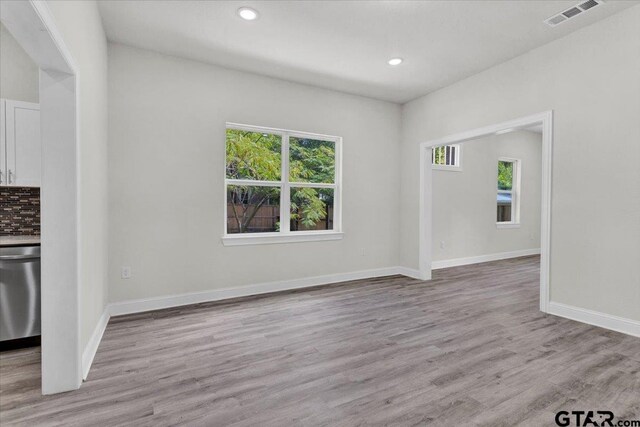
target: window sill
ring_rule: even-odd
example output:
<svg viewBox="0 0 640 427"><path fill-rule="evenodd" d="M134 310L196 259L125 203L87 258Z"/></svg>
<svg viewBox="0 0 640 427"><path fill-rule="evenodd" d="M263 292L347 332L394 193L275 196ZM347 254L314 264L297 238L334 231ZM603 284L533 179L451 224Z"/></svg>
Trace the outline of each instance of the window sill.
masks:
<svg viewBox="0 0 640 427"><path fill-rule="evenodd" d="M445 171L458 172L462 172L462 170L463 170L461 166L450 166L436 165L432 165L432 170Z"/></svg>
<svg viewBox="0 0 640 427"><path fill-rule="evenodd" d="M344 233L340 232L296 232L286 234L274 233L226 235L221 239L224 246L239 246L250 245L271 244L294 243L320 241L340 240L344 237Z"/></svg>
<svg viewBox="0 0 640 427"><path fill-rule="evenodd" d="M496 223L496 227L499 229L509 229L520 228L520 224L518 223Z"/></svg>

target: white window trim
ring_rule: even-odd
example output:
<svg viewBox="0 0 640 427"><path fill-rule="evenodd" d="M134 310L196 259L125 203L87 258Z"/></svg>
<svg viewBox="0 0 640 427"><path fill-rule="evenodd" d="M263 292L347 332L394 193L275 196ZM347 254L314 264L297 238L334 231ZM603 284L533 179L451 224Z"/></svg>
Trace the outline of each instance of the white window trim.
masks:
<svg viewBox="0 0 640 427"><path fill-rule="evenodd" d="M223 237L222 241L224 246L239 246L263 244L295 243L304 242L340 240L341 240L345 234L341 232L329 231L300 231L293 233L281 233L277 232L271 233L257 233L229 234Z"/></svg>
<svg viewBox="0 0 640 427"><path fill-rule="evenodd" d="M497 222L496 225L497 229L509 229L520 228L521 224L520 223L506 222Z"/></svg>
<svg viewBox="0 0 640 427"><path fill-rule="evenodd" d="M230 246L286 243L337 240L343 239L342 224L342 137L335 136L242 124L227 122L225 129L245 130L251 132L260 132L279 135L282 139L281 148L282 172L280 181L262 181L235 179L226 179L226 151L224 156L225 166L225 175L223 195L224 199L224 216L222 242L224 246ZM285 229L278 232L227 234L227 185L241 185L268 186L279 187L281 192L280 215L280 225L285 225ZM289 182L289 137L307 138L335 142L335 175L333 184L325 183ZM334 192L333 221L333 230L294 231L289 230L290 224L290 189L293 187L333 188Z"/></svg>
<svg viewBox="0 0 640 427"><path fill-rule="evenodd" d="M456 147L456 153L455 166L445 165L440 165L434 164L434 149L438 147L435 146L431 148L431 153L432 158L431 165L432 170L445 171L460 172L463 170L462 165L462 144L447 144L447 145Z"/></svg>
<svg viewBox="0 0 640 427"><path fill-rule="evenodd" d="M496 227L499 229L511 229L520 227L521 182L521 160L516 158L503 157L499 157L498 162L502 161L513 163L514 172L513 175L512 190L500 190L496 189L496 194L499 192L509 192L512 196L512 221L496 222Z"/></svg>

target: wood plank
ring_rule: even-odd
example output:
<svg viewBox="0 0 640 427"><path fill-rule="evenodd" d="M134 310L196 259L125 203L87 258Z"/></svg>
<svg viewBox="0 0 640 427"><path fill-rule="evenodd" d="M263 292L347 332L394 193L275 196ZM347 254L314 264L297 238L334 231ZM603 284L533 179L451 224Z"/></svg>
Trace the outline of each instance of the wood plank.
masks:
<svg viewBox="0 0 640 427"><path fill-rule="evenodd" d="M435 271L430 283L399 276L358 281L263 296L194 305L114 318L110 321L88 379L78 391L51 396L39 395L40 353L38 348L0 354L0 423L4 425L223 425L246 426L395 424L554 425L553 416L558 410L605 409L627 419L640 418L640 339L538 312L539 257L533 256Z"/></svg>

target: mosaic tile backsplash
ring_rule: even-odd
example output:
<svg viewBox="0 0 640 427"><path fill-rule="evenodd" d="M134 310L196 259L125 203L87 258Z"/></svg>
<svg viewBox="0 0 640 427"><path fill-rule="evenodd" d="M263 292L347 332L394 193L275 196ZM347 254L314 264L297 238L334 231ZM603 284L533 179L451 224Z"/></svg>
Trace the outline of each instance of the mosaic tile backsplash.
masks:
<svg viewBox="0 0 640 427"><path fill-rule="evenodd" d="M40 189L28 187L0 187L0 236L25 235L40 235Z"/></svg>

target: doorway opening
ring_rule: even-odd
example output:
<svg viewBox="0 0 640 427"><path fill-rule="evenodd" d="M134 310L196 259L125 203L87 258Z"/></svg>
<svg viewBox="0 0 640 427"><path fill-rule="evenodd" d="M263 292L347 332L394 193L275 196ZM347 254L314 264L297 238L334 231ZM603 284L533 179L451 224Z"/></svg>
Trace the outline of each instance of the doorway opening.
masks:
<svg viewBox="0 0 640 427"><path fill-rule="evenodd" d="M468 131L420 144L420 162L419 235L419 261L420 279L431 280L433 267L442 267L435 261L433 246L434 236L434 207L433 168L464 166L464 150L451 148L443 153L432 148L437 147L458 147L465 142L469 142L493 135L499 135L526 129L537 128L542 134L540 181L540 295L539 306L541 311L548 312L549 299L550 214L551 210L551 182L553 111L547 111L542 113ZM516 227L518 223L519 208L516 202L518 195L514 188L501 188L499 183L496 189L496 228ZM500 166L497 162L502 162L502 168L516 174L512 181L514 185L518 174L518 159L504 157L496 160L496 171ZM434 153L442 157L434 162Z"/></svg>
<svg viewBox="0 0 640 427"><path fill-rule="evenodd" d="M77 87L78 71L46 2L0 2L0 10L3 24L20 46L39 68L39 83L41 166L40 199L41 215L40 223L41 247L41 382L43 395L77 389L82 381L82 370L80 341L79 286L79 268L80 264L78 198L79 177L78 166L79 141L77 127Z"/></svg>

